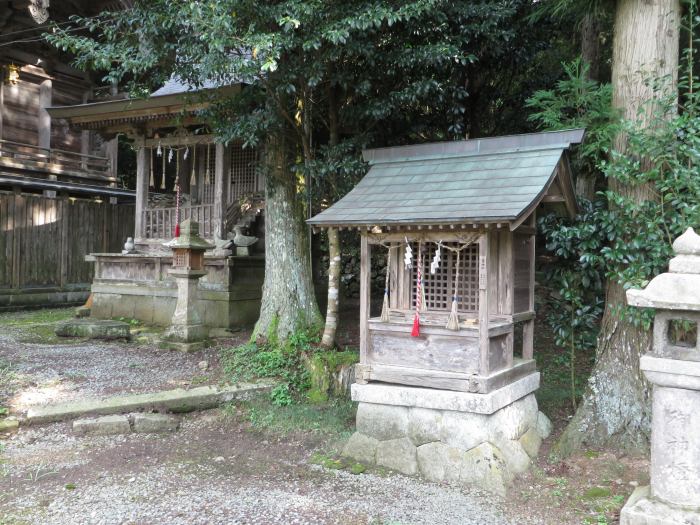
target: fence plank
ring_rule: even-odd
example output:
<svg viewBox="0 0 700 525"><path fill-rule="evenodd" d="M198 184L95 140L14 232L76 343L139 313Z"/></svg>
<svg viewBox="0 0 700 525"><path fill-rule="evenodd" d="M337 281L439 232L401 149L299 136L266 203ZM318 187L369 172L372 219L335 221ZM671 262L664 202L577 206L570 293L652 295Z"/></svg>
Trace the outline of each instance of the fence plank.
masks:
<svg viewBox="0 0 700 525"><path fill-rule="evenodd" d="M134 235L134 206L125 204L115 205L103 202L49 198L41 195L29 195L0 192L0 288L22 288L65 287L71 285L85 285L92 281L93 265L84 261L85 255L98 251L109 251L119 253L126 237Z"/></svg>

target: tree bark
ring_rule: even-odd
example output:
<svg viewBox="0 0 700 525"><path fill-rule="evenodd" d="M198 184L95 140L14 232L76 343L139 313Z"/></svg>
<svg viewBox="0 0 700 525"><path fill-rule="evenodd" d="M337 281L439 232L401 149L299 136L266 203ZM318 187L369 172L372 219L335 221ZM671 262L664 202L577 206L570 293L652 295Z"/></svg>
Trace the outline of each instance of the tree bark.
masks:
<svg viewBox="0 0 700 525"><path fill-rule="evenodd" d="M601 48L599 34L601 30L601 21L591 13L586 14L581 22L580 32L581 42L581 52L582 62L588 66L588 79L598 81L600 72Z"/></svg>
<svg viewBox="0 0 700 525"><path fill-rule="evenodd" d="M329 262L328 281L327 306L325 325L321 343L326 348L332 348L335 344L340 296L341 255L338 229L333 228L327 229ZM329 124L329 146L337 146L339 142L339 131L338 98L337 88L329 85L328 92ZM336 187L333 179L331 186Z"/></svg>
<svg viewBox="0 0 700 525"><path fill-rule="evenodd" d="M341 257L339 237L339 231L335 228L327 229L329 261L327 307L325 325L321 345L327 348L332 348L335 344L335 339L338 320L339 298L339 290L341 267Z"/></svg>
<svg viewBox="0 0 700 525"><path fill-rule="evenodd" d="M650 349L651 334L621 319L615 309L625 303L625 292L619 284L611 280L607 288L606 305L599 336L595 366L589 381L589 386L580 406L558 443L559 451L565 455L582 446L611 446L618 449L647 449L650 430L650 390L639 369L639 357ZM638 121L640 126L650 126L650 114L654 109L649 102L658 96L646 80L668 77L667 89L675 91L677 87L680 18L679 0L617 0L613 46L613 104L622 111L624 118ZM655 198L648 186L640 185L631 187L611 178L609 186L612 190L641 202ZM622 134L615 138L615 149L624 154L628 149L628 138Z"/></svg>
<svg viewBox="0 0 700 525"><path fill-rule="evenodd" d="M297 194L296 179L289 169L293 152L293 143L282 133L270 134L266 148L266 167L265 270L260 317L255 327L253 337L257 340L284 340L294 331L302 329L318 330L323 323L315 297L310 267L310 256L302 203Z"/></svg>

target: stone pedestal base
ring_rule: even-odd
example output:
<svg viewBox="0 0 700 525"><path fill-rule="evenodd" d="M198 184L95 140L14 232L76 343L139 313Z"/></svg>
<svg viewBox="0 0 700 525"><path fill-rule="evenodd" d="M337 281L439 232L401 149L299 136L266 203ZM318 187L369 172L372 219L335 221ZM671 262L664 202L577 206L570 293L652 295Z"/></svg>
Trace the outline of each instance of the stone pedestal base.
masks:
<svg viewBox="0 0 700 525"><path fill-rule="evenodd" d="M521 473L528 469L532 459L537 455L541 442L551 431L551 423L538 409L533 392L539 386L539 374L535 373L489 394L479 394L378 384L352 385L352 399L359 402L356 423L357 431L344 448L343 454L365 464L384 466L409 475L419 474L432 481L448 481L466 484L477 484L480 488L503 495L514 474Z"/></svg>
<svg viewBox="0 0 700 525"><path fill-rule="evenodd" d="M185 352L196 352L202 350L207 347L206 341L190 342L183 342L164 340L160 344L161 348L180 351Z"/></svg>
<svg viewBox="0 0 700 525"><path fill-rule="evenodd" d="M166 348L188 352L198 351L206 347L206 339L208 336L208 329L201 323L196 325L171 325L166 331L161 346Z"/></svg>
<svg viewBox="0 0 700 525"><path fill-rule="evenodd" d="M662 502L650 498L650 487L638 487L631 496L621 512L620 521L620 525L700 525L700 509L692 510L677 507L673 507Z"/></svg>
<svg viewBox="0 0 700 525"><path fill-rule="evenodd" d="M176 325L174 324L167 328L163 336L168 340L184 342L195 342L204 340L208 335L209 331L203 324L183 325Z"/></svg>

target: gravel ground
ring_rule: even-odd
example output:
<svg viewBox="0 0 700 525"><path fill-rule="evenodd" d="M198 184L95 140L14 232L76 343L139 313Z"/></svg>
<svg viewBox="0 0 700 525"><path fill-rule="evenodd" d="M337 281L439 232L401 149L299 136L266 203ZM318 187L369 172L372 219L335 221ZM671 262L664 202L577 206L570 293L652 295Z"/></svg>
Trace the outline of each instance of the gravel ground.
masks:
<svg viewBox="0 0 700 525"><path fill-rule="evenodd" d="M194 353L186 353L158 349L153 345L129 343L89 341L71 344L48 345L18 342L9 329L0 336L0 359L10 362L21 386L9 399L8 406L13 413L22 415L31 406L77 399L120 394L150 392L219 382L218 350L214 348ZM246 338L248 334L240 333L236 339L227 340L225 344L238 344ZM207 361L208 367L204 372L197 365L202 361Z"/></svg>
<svg viewBox="0 0 700 525"><path fill-rule="evenodd" d="M282 437L260 433L216 410L184 417L180 430L172 435L132 435L107 437L74 437L66 423L23 430L6 442L4 472L0 469L0 523L73 524L370 524L499 525L537 523L521 517L505 515L501 503L491 496L460 488L434 484L399 475L375 472L353 475L345 471L328 470L308 462L312 451L325 443L312 433Z"/></svg>
<svg viewBox="0 0 700 525"><path fill-rule="evenodd" d="M0 524L338 524L523 525L543 522L517 515L521 510L507 510L499 498L469 489L440 485L379 470L356 475L342 470L327 470L309 461L314 452L335 453L340 445L338 437L303 431L285 436L253 429L242 411L234 418L216 410L183 416L179 430L172 434L131 434L119 436L74 436L69 423L20 428L18 433L0 438ZM0 361L12 363L9 408L19 415L32 405L122 393L145 392L217 382L221 378L216 349L190 354L160 350L149 344L77 342L56 345L22 342L18 332L0 324ZM221 343L235 345L247 339L247 333ZM203 359L209 363L206 372L197 366Z"/></svg>

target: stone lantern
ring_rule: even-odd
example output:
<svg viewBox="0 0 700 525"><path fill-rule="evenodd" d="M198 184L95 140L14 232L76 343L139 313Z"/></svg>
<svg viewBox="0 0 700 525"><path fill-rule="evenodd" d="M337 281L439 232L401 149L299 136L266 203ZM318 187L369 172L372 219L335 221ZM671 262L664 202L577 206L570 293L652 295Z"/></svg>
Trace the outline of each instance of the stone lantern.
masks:
<svg viewBox="0 0 700 525"><path fill-rule="evenodd" d="M197 222L186 220L181 224L180 235L164 245L173 250L173 262L169 274L173 276L176 281L178 291L176 307L172 318L171 325L166 331L165 336L167 346L186 351L194 351L202 348L208 333L201 321L198 309L198 280L207 273L204 269L204 252L215 247L199 236L199 226Z"/></svg>
<svg viewBox="0 0 700 525"><path fill-rule="evenodd" d="M653 350L641 358L640 367L653 386L650 486L637 488L621 512L621 525L643 525L700 524L700 349L697 338L697 331L700 320L700 237L690 228L673 243L675 257L670 261L669 271L654 278L644 290L629 290L626 295L629 305L656 309L653 334Z"/></svg>

